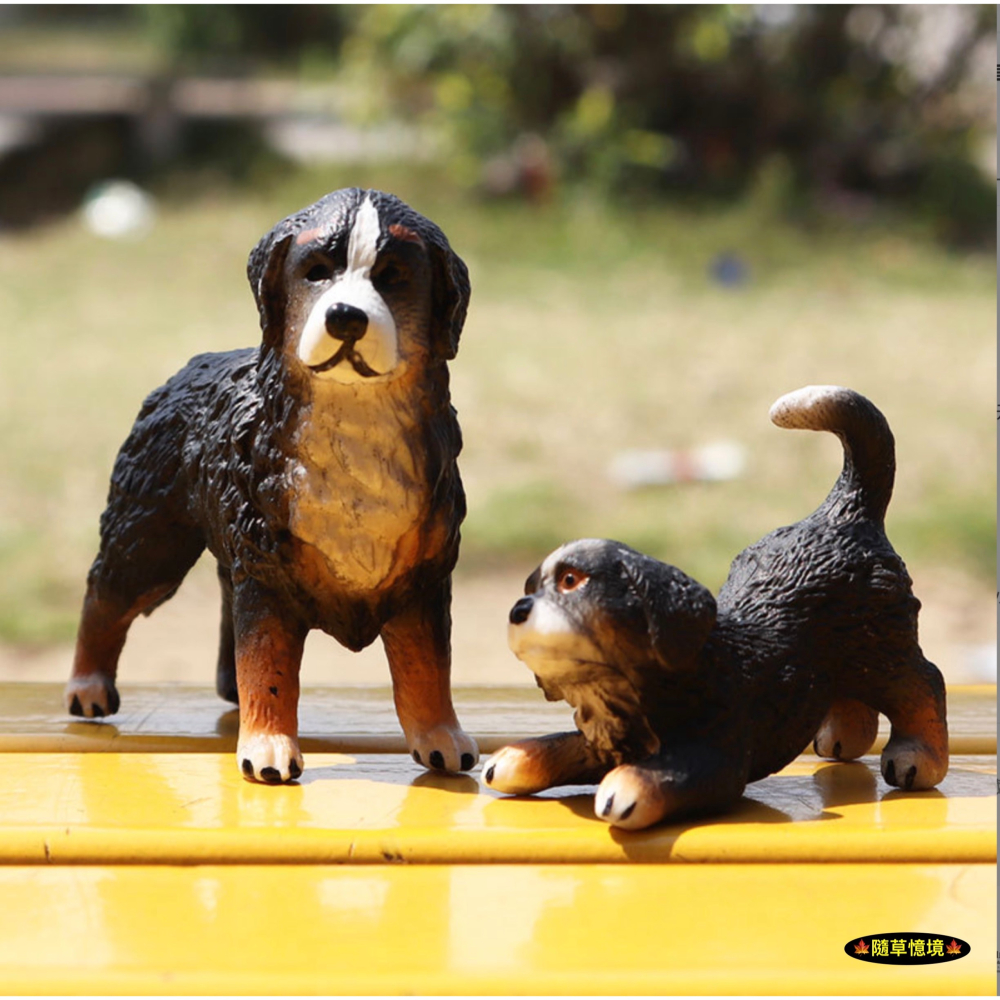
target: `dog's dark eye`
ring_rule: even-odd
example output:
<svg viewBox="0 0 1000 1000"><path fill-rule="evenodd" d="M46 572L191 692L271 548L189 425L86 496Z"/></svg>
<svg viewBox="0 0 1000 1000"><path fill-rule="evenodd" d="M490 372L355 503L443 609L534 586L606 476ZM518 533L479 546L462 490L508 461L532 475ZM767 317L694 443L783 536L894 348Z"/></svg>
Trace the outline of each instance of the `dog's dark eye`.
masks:
<svg viewBox="0 0 1000 1000"><path fill-rule="evenodd" d="M561 593L565 593L573 591L582 586L588 579L587 575L574 569L564 569L559 575L557 579L557 590Z"/></svg>
<svg viewBox="0 0 1000 1000"><path fill-rule="evenodd" d="M318 282L330 279L334 272L329 264L319 263L311 267L305 275L306 280L312 282Z"/></svg>
<svg viewBox="0 0 1000 1000"><path fill-rule="evenodd" d="M380 284L384 286L391 286L399 284L405 280L405 274L401 268L393 264L389 264L382 268L377 275L375 280Z"/></svg>

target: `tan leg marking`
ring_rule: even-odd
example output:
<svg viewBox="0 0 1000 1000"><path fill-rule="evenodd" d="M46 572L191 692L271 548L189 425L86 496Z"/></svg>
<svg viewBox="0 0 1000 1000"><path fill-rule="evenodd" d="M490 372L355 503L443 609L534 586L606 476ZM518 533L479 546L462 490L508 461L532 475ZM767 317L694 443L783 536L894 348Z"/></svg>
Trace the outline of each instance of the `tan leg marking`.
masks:
<svg viewBox="0 0 1000 1000"><path fill-rule="evenodd" d="M865 755L871 748L878 733L878 712L860 701L849 699L840 699L833 703L814 739L813 747L818 756L839 760L853 760Z"/></svg>
<svg viewBox="0 0 1000 1000"><path fill-rule="evenodd" d="M302 774L303 763L297 740L297 708L299 693L299 671L306 630L291 625L273 614L241 620L237 614L236 656L240 719L237 762L246 779L275 784L298 778Z"/></svg>
<svg viewBox="0 0 1000 1000"><path fill-rule="evenodd" d="M583 784L599 781L612 765L600 760L581 733L573 732L522 741L502 748L491 756L483 766L483 780L488 787L506 794L523 795L562 785Z"/></svg>
<svg viewBox="0 0 1000 1000"><path fill-rule="evenodd" d="M881 756L881 771L888 784L908 790L922 790L934 787L947 775L949 763L948 732L946 720L934 697L929 695L922 698L913 697L889 715L892 726L890 739Z"/></svg>
<svg viewBox="0 0 1000 1000"><path fill-rule="evenodd" d="M478 748L474 740L462 730L452 705L450 685L450 645L448 635L449 619L447 605L438 609L428 602L422 607L419 603L385 624L381 633L392 677L396 711L411 753L417 762L428 768L455 771L471 770L478 759Z"/></svg>

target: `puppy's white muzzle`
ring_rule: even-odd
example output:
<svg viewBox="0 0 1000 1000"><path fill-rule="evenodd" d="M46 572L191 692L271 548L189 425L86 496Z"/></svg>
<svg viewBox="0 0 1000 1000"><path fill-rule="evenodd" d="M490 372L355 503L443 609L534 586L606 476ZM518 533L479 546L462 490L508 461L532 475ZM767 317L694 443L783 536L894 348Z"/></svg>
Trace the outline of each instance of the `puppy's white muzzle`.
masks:
<svg viewBox="0 0 1000 1000"><path fill-rule="evenodd" d="M299 340L297 354L300 360L312 369L316 377L348 384L390 374L399 362L397 330L394 319L386 303L367 277L348 272L316 302L308 317ZM326 317L329 310L336 305L347 305L359 310L367 316L367 326L362 336L352 342L346 342L333 336L328 330ZM339 351L343 353L343 359L332 367L321 369L337 356ZM352 361L356 356L363 364Z"/></svg>
<svg viewBox="0 0 1000 1000"><path fill-rule="evenodd" d="M534 597L530 613L519 623L511 621L508 626L508 643L511 651L541 679L561 680L576 679L580 664L601 661L604 657L587 635L581 633L573 621L544 595Z"/></svg>

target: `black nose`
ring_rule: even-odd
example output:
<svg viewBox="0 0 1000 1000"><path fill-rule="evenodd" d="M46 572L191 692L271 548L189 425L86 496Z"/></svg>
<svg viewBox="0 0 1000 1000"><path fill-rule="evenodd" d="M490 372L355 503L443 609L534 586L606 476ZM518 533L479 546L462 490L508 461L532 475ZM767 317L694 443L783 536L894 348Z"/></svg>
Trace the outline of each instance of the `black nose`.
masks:
<svg viewBox="0 0 1000 1000"><path fill-rule="evenodd" d="M509 615L509 621L513 624L518 625L526 621L530 614L533 606L534 598L529 595L518 600L512 608Z"/></svg>
<svg viewBox="0 0 1000 1000"><path fill-rule="evenodd" d="M360 309L346 303L337 303L329 308L325 315L325 324L327 332L335 339L354 342L361 339L365 334L368 324L368 316Z"/></svg>

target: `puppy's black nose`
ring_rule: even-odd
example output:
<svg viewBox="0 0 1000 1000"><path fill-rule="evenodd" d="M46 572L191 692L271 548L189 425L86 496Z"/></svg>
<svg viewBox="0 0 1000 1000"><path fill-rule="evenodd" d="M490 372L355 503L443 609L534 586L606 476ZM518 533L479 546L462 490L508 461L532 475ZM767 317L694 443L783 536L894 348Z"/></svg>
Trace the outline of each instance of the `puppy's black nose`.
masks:
<svg viewBox="0 0 1000 1000"><path fill-rule="evenodd" d="M512 608L509 615L509 620L512 624L519 625L526 621L530 614L533 606L534 598L529 595L518 600Z"/></svg>
<svg viewBox="0 0 1000 1000"><path fill-rule="evenodd" d="M338 303L331 306L325 314L325 324L327 332L335 339L345 341L356 341L361 339L365 334L368 324L368 316L360 309L346 303Z"/></svg>

